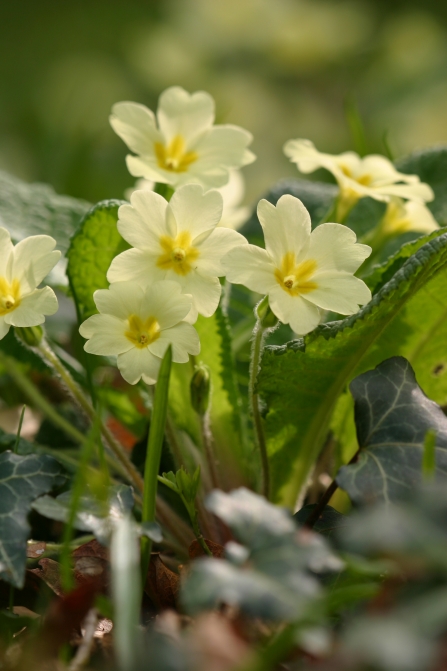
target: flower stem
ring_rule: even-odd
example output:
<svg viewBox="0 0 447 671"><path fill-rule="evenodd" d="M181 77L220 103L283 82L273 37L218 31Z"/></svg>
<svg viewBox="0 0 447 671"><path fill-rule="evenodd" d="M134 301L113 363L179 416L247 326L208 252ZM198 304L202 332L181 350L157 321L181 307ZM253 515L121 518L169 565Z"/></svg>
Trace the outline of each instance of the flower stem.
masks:
<svg viewBox="0 0 447 671"><path fill-rule="evenodd" d="M219 489L220 487L216 461L212 445L212 435L210 430L208 413L206 413L200 417L202 440L207 462L211 483L213 489Z"/></svg>
<svg viewBox="0 0 447 671"><path fill-rule="evenodd" d="M250 371L249 390L249 396L251 403L254 428L257 442L261 457L262 475L262 493L268 500L269 496L270 486L269 466L266 442L259 406L259 398L255 389L257 377L259 370L263 346L264 335L266 330L262 325L260 320L258 319L253 332L254 336L253 341Z"/></svg>
<svg viewBox="0 0 447 671"><path fill-rule="evenodd" d="M154 396L154 401L146 457L144 475L144 486L142 512L142 523L155 521L157 489L161 455L166 421L168 402L169 383L172 359L172 348L170 344L163 358L161 365L157 384ZM145 584L147 573L149 566L152 542L148 537L142 537L141 542L141 565L143 585Z"/></svg>

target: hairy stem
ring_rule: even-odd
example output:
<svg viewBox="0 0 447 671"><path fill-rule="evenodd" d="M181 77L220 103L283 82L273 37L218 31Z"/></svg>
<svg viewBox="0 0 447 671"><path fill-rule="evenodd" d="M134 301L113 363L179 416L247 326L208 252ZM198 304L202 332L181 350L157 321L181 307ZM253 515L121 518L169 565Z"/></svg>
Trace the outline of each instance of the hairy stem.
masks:
<svg viewBox="0 0 447 671"><path fill-rule="evenodd" d="M253 421L258 448L261 456L262 478L262 493L268 500L270 489L270 483L269 466L266 442L259 406L259 398L255 388L260 365L260 361L262 353L265 330L262 326L260 320L258 320L253 331L254 336L253 341L250 371L249 390L249 395L251 403Z"/></svg>
<svg viewBox="0 0 447 671"><path fill-rule="evenodd" d="M213 489L220 489L219 479L217 471L217 465L212 444L212 435L210 430L208 413L203 414L205 415L200 416L200 420L202 439L212 486Z"/></svg>

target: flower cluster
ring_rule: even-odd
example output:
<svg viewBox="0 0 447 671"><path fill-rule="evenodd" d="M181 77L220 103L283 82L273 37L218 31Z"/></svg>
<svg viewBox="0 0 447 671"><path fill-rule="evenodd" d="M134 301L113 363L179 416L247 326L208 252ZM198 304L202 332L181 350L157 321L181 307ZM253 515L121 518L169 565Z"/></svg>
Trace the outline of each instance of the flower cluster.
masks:
<svg viewBox="0 0 447 671"><path fill-rule="evenodd" d="M126 157L130 173L139 179L128 204L121 205L118 214L118 230L131 248L114 258L108 270L109 289L95 291L94 298L98 311L79 327L89 353L114 357L123 376L131 385L140 381L155 384L166 348L172 344L173 361L181 363L200 353L199 337L194 325L199 316L210 317L217 309L221 295L221 277L267 296L273 314L302 336L318 326L326 311L349 315L372 298L368 287L354 274L371 252L369 245L357 243L354 231L340 223L322 223L312 231L309 213L299 199L289 195L282 196L275 205L262 199L258 206L258 216L265 235L265 249L252 245L235 230L248 215L240 205L244 187L239 169L256 158L248 149L252 137L247 131L232 125L214 125L214 100L205 92L190 94L179 87L171 87L161 95L156 116L144 106L127 101L114 105L110 124L134 154ZM398 172L387 158L373 155L362 158L351 151L337 156L321 153L307 140L292 140L285 144L285 152L304 174L322 167L332 172L340 188L335 217L341 222L358 199L368 196L388 203L385 214L368 242L411 230L430 232L439 226L424 204L433 198L433 191L416 176ZM57 310L57 300L51 288L36 288L60 258L50 236L33 236L13 246L8 232L0 227L0 338L4 337L11 326L37 326ZM169 185L170 202L156 192L155 183Z"/></svg>

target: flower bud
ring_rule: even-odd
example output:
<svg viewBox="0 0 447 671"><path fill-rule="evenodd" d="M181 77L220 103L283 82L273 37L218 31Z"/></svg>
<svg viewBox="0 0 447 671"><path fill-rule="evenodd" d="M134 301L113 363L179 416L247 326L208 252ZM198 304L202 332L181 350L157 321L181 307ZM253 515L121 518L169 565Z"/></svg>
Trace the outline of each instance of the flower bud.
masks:
<svg viewBox="0 0 447 671"><path fill-rule="evenodd" d="M260 321L263 328L271 328L275 327L278 323L278 318L274 314L271 309L269 303L268 296L265 296L255 308L255 313L257 317Z"/></svg>
<svg viewBox="0 0 447 671"><path fill-rule="evenodd" d="M30 347L37 347L41 343L43 335L43 330L41 326L32 326L28 327L15 327L15 334L19 340L20 340L26 345Z"/></svg>
<svg viewBox="0 0 447 671"><path fill-rule="evenodd" d="M210 372L208 366L201 364L196 367L190 383L190 391L191 403L194 409L199 415L203 416L207 411L209 403L210 387Z"/></svg>

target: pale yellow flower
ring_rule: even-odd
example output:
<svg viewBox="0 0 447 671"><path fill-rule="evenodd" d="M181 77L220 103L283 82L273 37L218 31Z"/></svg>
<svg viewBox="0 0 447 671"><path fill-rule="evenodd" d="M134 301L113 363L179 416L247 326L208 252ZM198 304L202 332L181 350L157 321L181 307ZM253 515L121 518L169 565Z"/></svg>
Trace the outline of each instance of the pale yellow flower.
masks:
<svg viewBox="0 0 447 671"><path fill-rule="evenodd" d="M439 226L429 209L421 201L408 201L406 202L399 198L393 197L388 204L384 215L378 226L381 233L386 236L396 235L413 231L427 234L437 230Z"/></svg>

